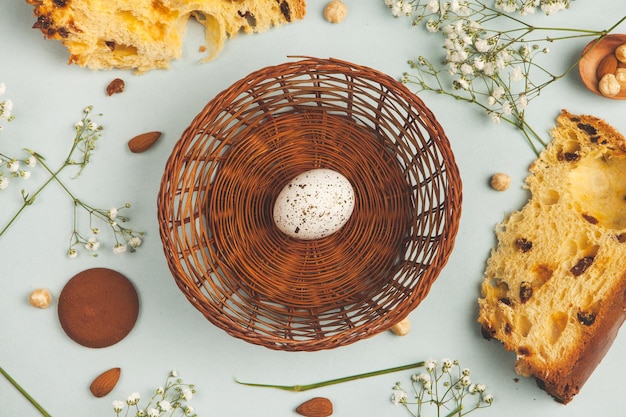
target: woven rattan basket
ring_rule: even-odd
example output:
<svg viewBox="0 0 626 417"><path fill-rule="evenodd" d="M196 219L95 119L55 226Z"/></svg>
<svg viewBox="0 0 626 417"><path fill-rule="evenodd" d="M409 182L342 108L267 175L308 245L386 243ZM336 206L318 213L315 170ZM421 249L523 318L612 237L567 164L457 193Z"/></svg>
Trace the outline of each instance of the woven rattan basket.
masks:
<svg viewBox="0 0 626 417"><path fill-rule="evenodd" d="M461 181L449 143L439 123L422 101L397 81L377 71L338 60L305 58L256 71L216 96L195 118L177 143L166 165L158 198L160 231L167 260L175 281L187 298L207 319L231 335L275 350L308 351L335 348L380 333L407 316L424 298L449 257L458 228L461 205ZM301 172L316 168L330 168L344 175L354 187L355 209L347 224L336 233L318 240L297 240L282 234L272 222L273 201L286 183Z"/></svg>

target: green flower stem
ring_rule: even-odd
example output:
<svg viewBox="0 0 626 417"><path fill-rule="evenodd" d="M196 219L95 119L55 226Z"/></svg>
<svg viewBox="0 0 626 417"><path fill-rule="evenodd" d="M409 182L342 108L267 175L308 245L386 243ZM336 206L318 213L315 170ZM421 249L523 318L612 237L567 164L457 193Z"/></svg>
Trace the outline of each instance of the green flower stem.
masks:
<svg viewBox="0 0 626 417"><path fill-rule="evenodd" d="M37 189L33 194L28 196L27 199L25 196L23 205L22 205L11 219L0 231L0 237L4 236L3 235L9 228L17 219L27 206L31 205L35 199L46 187L54 178L54 176L52 176ZM60 170L56 173L60 172Z"/></svg>
<svg viewBox="0 0 626 417"><path fill-rule="evenodd" d="M236 383L247 386L267 388L271 388L295 392L301 392L332 385L380 375L397 372L410 369L421 367L425 365L424 361L381 370L363 373L350 376L333 379L309 384L303 385L294 385L290 386L243 382L235 379Z"/></svg>
<svg viewBox="0 0 626 417"><path fill-rule="evenodd" d="M52 417L38 402L19 385L1 366L0 368L0 372L20 393L45 417Z"/></svg>

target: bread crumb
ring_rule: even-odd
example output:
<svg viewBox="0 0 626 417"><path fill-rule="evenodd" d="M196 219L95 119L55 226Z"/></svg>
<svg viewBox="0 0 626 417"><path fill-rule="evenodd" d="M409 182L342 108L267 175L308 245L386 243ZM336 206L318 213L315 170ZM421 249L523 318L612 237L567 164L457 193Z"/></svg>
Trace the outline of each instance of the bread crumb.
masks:
<svg viewBox="0 0 626 417"><path fill-rule="evenodd" d="M199 48L199 52L202 53L206 52L207 49L205 45L201 45Z"/></svg>

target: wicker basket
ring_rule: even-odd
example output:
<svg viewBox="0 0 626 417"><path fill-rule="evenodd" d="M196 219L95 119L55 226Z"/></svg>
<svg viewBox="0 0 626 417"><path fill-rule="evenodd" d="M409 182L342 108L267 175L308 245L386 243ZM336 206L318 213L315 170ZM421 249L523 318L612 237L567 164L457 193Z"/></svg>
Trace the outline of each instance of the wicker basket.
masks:
<svg viewBox="0 0 626 417"><path fill-rule="evenodd" d="M423 102L396 80L374 70L338 60L306 58L256 71L216 96L191 123L177 143L165 169L158 200L158 218L167 261L180 290L207 319L234 337L276 350L307 351L335 348L380 333L407 316L424 298L449 257L458 228L461 204L461 179L443 129ZM344 228L322 239L311 241L292 239L277 230L272 218L273 201L285 184L295 176L313 168L328 168L340 172L353 184L356 208Z"/></svg>

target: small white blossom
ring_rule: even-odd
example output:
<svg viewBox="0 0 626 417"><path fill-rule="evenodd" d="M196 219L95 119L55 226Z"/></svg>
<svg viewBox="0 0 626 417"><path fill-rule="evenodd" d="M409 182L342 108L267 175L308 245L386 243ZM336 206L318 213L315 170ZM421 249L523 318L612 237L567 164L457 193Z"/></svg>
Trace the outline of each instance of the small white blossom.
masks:
<svg viewBox="0 0 626 417"><path fill-rule="evenodd" d="M26 179L30 178L31 173L29 171L25 171L21 170L19 172L19 176L24 179Z"/></svg>
<svg viewBox="0 0 626 417"><path fill-rule="evenodd" d="M182 398L188 401L192 399L193 395L192 389L186 388L184 389L183 389L181 394Z"/></svg>
<svg viewBox="0 0 626 417"><path fill-rule="evenodd" d="M134 392L127 397L126 402L129 405L136 405L140 400L140 395L138 392Z"/></svg>
<svg viewBox="0 0 626 417"><path fill-rule="evenodd" d="M438 22L431 18L431 19L428 20L426 24L426 28L428 32L435 33L439 30L439 27Z"/></svg>
<svg viewBox="0 0 626 417"><path fill-rule="evenodd" d="M158 410L155 408L151 408L147 410L147 413L148 417L158 417L160 414L159 410Z"/></svg>
<svg viewBox="0 0 626 417"><path fill-rule="evenodd" d="M187 415L192 414L194 410L192 406L186 405L185 405L184 409L184 413Z"/></svg>
<svg viewBox="0 0 626 417"><path fill-rule="evenodd" d="M512 81L516 82L520 81L524 79L524 76L522 71L519 67L515 67L511 72L510 77Z"/></svg>
<svg viewBox="0 0 626 417"><path fill-rule="evenodd" d="M73 259L77 257L78 255L78 251L76 249L72 248L71 247L68 251L67 256L71 259Z"/></svg>
<svg viewBox="0 0 626 417"><path fill-rule="evenodd" d="M136 248L140 246L142 242L141 238L134 236L128 242L129 246L132 248Z"/></svg>
<svg viewBox="0 0 626 417"><path fill-rule="evenodd" d="M117 254L121 254L126 252L127 248L127 245L120 243L118 243L114 245L113 249L113 253L117 255Z"/></svg>
<svg viewBox="0 0 626 417"><path fill-rule="evenodd" d="M503 114L508 115L512 114L512 110L513 110L511 103L507 100L505 100L502 105L502 110Z"/></svg>
<svg viewBox="0 0 626 417"><path fill-rule="evenodd" d="M6 91L6 86L4 82L0 82L0 95L3 95Z"/></svg>
<svg viewBox="0 0 626 417"><path fill-rule="evenodd" d="M435 367L436 369L437 364L436 360L432 359L430 359L426 361L425 366L427 371L430 372L434 371Z"/></svg>
<svg viewBox="0 0 626 417"><path fill-rule="evenodd" d="M498 86L494 88L491 95L497 100L499 100L505 92L504 88L500 86Z"/></svg>
<svg viewBox="0 0 626 417"><path fill-rule="evenodd" d="M413 9L413 7L411 3L407 1L404 1L401 8L402 13L408 16L412 13Z"/></svg>
<svg viewBox="0 0 626 417"><path fill-rule="evenodd" d="M170 373L170 377L174 378L178 377L178 375L177 371L173 370Z"/></svg>
<svg viewBox="0 0 626 417"><path fill-rule="evenodd" d="M158 402L158 406L161 411L164 412L170 411L172 408L171 404L170 402L166 400L161 400L163 401Z"/></svg>
<svg viewBox="0 0 626 417"><path fill-rule="evenodd" d="M429 0L427 6L426 6L428 10L432 13L437 13L439 10L439 0Z"/></svg>
<svg viewBox="0 0 626 417"><path fill-rule="evenodd" d="M12 160L12 161L7 162L6 167L7 165L7 169L11 172L16 172L18 171L20 166L20 162L16 160Z"/></svg>
<svg viewBox="0 0 626 417"><path fill-rule="evenodd" d="M398 405L406 402L408 397L407 393L403 390L398 388L395 388L391 398L391 401L396 405Z"/></svg>
<svg viewBox="0 0 626 417"><path fill-rule="evenodd" d="M484 402L488 404L492 404L494 400L493 396L489 394L486 394L485 396L484 394L482 398Z"/></svg>
<svg viewBox="0 0 626 417"><path fill-rule="evenodd" d="M96 251L99 249L100 245L100 244L95 237L92 237L88 239L88 240L85 244L85 248L90 251Z"/></svg>
<svg viewBox="0 0 626 417"><path fill-rule="evenodd" d="M9 184L9 179L3 176L0 176L0 190L3 190L7 188Z"/></svg>
<svg viewBox="0 0 626 417"><path fill-rule="evenodd" d="M498 113L493 111L489 111L488 114L491 120L494 124L500 124L501 120L501 115Z"/></svg>
<svg viewBox="0 0 626 417"><path fill-rule="evenodd" d="M470 65L466 63L463 63L461 66L461 73L464 75L472 75L474 71L474 68Z"/></svg>
<svg viewBox="0 0 626 417"><path fill-rule="evenodd" d="M37 158L33 155L29 156L25 162L27 166L31 167L35 167L37 163Z"/></svg>
<svg viewBox="0 0 626 417"><path fill-rule="evenodd" d="M525 109L527 107L528 103L528 98L525 94L521 94L519 97L519 101L518 105L521 109Z"/></svg>
<svg viewBox="0 0 626 417"><path fill-rule="evenodd" d="M112 220L116 218L118 214L118 210L116 207L112 207L108 212L108 218Z"/></svg>
<svg viewBox="0 0 626 417"><path fill-rule="evenodd" d="M113 405L114 412L118 413L122 411L124 408L125 404L124 402L119 400L116 400L112 402L112 407Z"/></svg>
<svg viewBox="0 0 626 417"><path fill-rule="evenodd" d="M156 392L157 395L162 395L164 392L164 388L162 387L158 387L155 392Z"/></svg>

